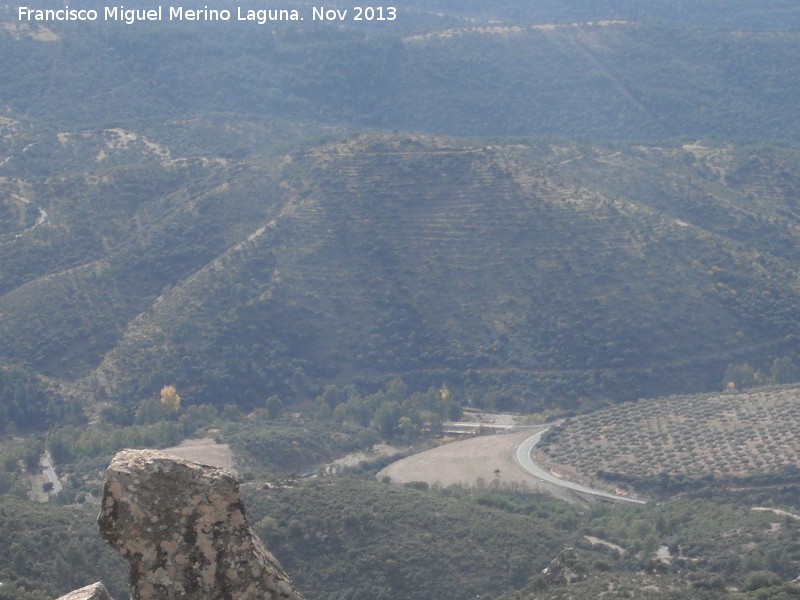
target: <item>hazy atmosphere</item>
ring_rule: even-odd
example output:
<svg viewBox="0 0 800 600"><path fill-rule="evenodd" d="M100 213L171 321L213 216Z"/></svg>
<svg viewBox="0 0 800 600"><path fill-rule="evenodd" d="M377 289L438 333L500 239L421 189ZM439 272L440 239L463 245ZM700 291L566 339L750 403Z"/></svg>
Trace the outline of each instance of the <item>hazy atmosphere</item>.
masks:
<svg viewBox="0 0 800 600"><path fill-rule="evenodd" d="M69 600L303 598L310 600L531 600L581 598L780 600L800 598L800 10L795 0L503 0L408 0L392 5L214 2L105 4L39 0L0 5L0 600L51 600L102 580L109 594ZM264 544L278 584L237 576L248 591L202 592L163 573L152 581L121 557L144 556L136 524L111 541L124 474L171 461L191 474L155 489L176 514L195 486L238 485L247 518L223 549L232 551L249 526ZM148 448L163 462L113 459L121 450ZM207 580L225 568L207 557L189 559ZM152 540L160 558L172 533ZM226 469L206 475L194 463Z"/></svg>

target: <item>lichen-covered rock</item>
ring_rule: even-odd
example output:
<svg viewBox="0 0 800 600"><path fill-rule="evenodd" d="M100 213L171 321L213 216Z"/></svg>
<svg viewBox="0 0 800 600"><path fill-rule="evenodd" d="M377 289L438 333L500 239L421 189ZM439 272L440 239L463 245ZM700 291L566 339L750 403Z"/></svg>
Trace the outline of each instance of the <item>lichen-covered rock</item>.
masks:
<svg viewBox="0 0 800 600"><path fill-rule="evenodd" d="M246 520L237 480L227 471L178 459L150 450L124 450L115 456L108 468L98 523L102 537L118 549L129 562L129 581L132 600L170 600L177 599L210 600L303 600L278 562L264 547L251 530Z"/></svg>
<svg viewBox="0 0 800 600"><path fill-rule="evenodd" d="M99 582L74 591L60 597L56 600L113 600L103 584Z"/></svg>

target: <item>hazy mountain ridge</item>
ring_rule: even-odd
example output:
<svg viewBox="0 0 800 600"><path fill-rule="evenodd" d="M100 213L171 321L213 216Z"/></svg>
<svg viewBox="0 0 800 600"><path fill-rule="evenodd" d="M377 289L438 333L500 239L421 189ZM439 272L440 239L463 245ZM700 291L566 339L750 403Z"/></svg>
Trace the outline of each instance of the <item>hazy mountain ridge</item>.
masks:
<svg viewBox="0 0 800 600"><path fill-rule="evenodd" d="M786 11L769 19L770 29L753 16L750 28L746 11L727 8L687 9L660 20L628 6L584 7L572 16L554 7L521 12L510 7L461 9L461 16L411 8L400 11L399 23L290 26L269 30L232 24L195 24L188 28L146 23L134 29L110 24L53 25L49 42L19 35L10 29L0 28L0 47L8 60L0 70L0 85L9 115L81 126L133 127L135 121L161 122L214 112L250 118L265 115L334 126L377 127L453 135L548 135L585 138L658 140L678 135L795 139L800 135L793 103L800 87L797 33L792 27L797 11L778 2ZM714 11L734 20L710 21ZM13 15L6 15L5 22L14 26Z"/></svg>

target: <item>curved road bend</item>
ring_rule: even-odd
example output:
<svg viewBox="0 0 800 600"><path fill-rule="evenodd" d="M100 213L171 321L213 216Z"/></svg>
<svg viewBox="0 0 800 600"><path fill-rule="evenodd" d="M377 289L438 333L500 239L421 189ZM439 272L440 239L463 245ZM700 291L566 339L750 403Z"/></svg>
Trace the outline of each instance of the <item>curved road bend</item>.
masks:
<svg viewBox="0 0 800 600"><path fill-rule="evenodd" d="M575 483L560 479L536 465L531 458L531 453L534 447L540 440L542 436L549 428L549 427L524 440L517 448L515 458L518 464L524 469L536 477L547 482L575 491L592 496L619 502L626 502L636 504L646 504L646 501L614 494L597 490Z"/></svg>

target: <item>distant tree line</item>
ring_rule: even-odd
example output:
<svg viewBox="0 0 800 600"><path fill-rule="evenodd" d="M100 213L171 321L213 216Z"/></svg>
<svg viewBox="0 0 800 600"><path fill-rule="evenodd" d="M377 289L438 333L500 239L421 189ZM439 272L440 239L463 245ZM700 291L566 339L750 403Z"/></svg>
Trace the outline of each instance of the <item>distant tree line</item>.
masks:
<svg viewBox="0 0 800 600"><path fill-rule="evenodd" d="M332 420L340 424L349 424L365 429L360 437L365 443L369 440L399 440L411 442L423 433L440 431L442 421L458 419L462 409L446 385L423 392L410 393L402 378L394 377L384 389L370 394L362 395L352 386L341 388L326 386L322 394L316 398L317 415L320 420Z"/></svg>
<svg viewBox="0 0 800 600"><path fill-rule="evenodd" d="M753 367L749 363L729 364L725 372L722 383L723 389L728 390L740 390L757 386L779 384L786 384L800 382L800 369L790 356L784 356L773 360L768 370L763 370Z"/></svg>
<svg viewBox="0 0 800 600"><path fill-rule="evenodd" d="M27 367L0 368L0 432L13 433L17 431L44 430L53 425L82 422L83 418L81 402L76 398L67 398L59 396L45 386L40 377Z"/></svg>

